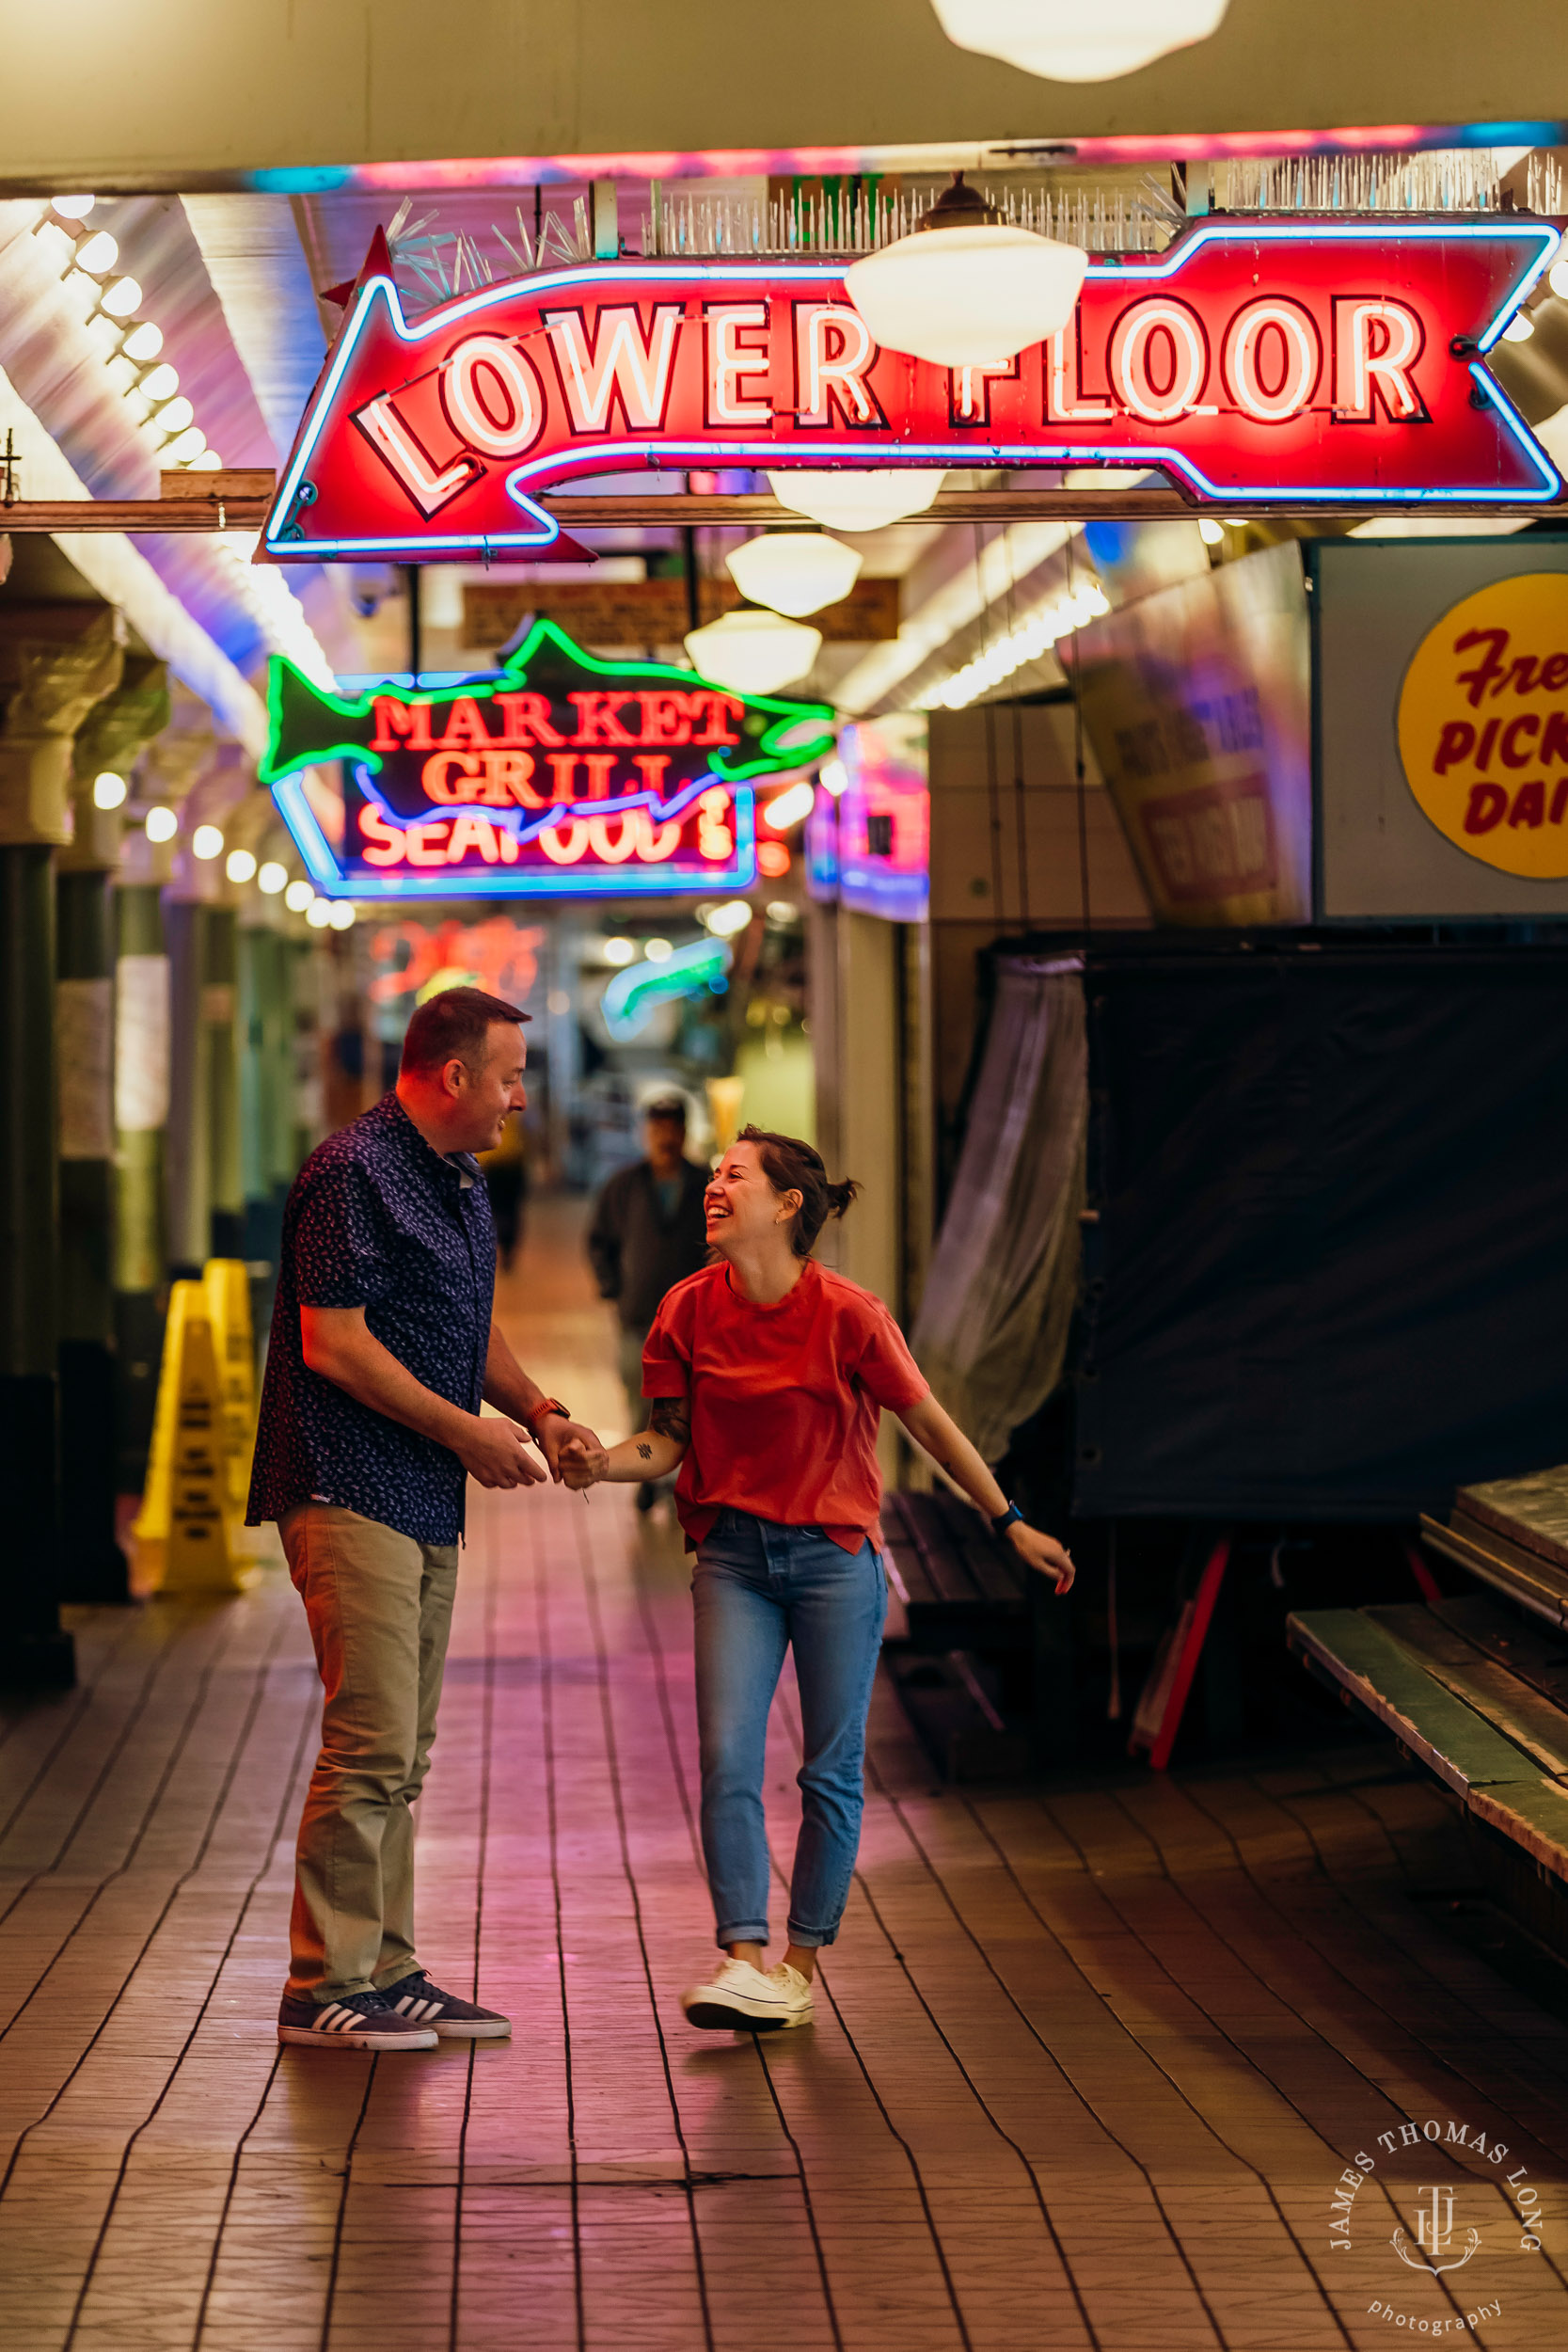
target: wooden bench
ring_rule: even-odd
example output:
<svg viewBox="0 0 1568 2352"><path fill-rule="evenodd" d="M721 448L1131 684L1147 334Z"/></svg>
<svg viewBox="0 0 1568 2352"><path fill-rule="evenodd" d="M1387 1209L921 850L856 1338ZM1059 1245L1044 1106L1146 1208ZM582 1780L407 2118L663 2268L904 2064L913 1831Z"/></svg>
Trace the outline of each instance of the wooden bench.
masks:
<svg viewBox="0 0 1568 2352"><path fill-rule="evenodd" d="M1422 1517L1423 1538L1428 1547L1553 1626L1568 1628L1568 1465L1524 1477L1475 1486L1459 1491L1447 1522Z"/></svg>
<svg viewBox="0 0 1568 2352"><path fill-rule="evenodd" d="M943 1492L889 1494L883 1501L882 1522L890 1581L907 1611L909 1639L914 1647L932 1653L973 1649L1025 1637L1029 1619L1027 1573L1009 1543L995 1537L974 1509L953 1495Z"/></svg>
<svg viewBox="0 0 1568 2352"><path fill-rule="evenodd" d="M1568 1958L1568 1467L1530 1477L1461 1490L1448 1520L1423 1519L1423 1539L1433 1552L1465 1568L1491 1590L1418 1604L1304 1612L1288 1618L1287 1640L1310 1671L1396 1739L1403 1752L1443 1782L1464 1807L1481 1873L1500 1898L1562 1956Z"/></svg>
<svg viewBox="0 0 1568 2352"><path fill-rule="evenodd" d="M895 1663L895 1681L915 1725L950 1778L982 1777L1013 1772L1071 1754L1074 1729L1070 1627L1058 1607L1054 1619L1046 1613L1053 1596L1047 1581L1030 1576L1008 1543L996 1538L973 1507L946 1491L888 1494L882 1504L884 1552L892 1592L903 1608L902 1647L916 1657L950 1661L949 1681L968 1693L958 1722L925 1698L921 1677ZM974 1664L997 1669L994 1691L988 1690Z"/></svg>

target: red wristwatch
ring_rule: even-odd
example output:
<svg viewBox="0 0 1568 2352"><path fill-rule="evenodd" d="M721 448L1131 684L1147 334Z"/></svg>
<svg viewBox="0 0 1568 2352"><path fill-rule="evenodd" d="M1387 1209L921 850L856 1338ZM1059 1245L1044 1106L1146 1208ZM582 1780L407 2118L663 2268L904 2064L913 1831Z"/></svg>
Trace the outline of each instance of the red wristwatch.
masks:
<svg viewBox="0 0 1568 2352"><path fill-rule="evenodd" d="M569 1409L560 1400L553 1398L544 1398L525 1414L524 1418L530 1429L536 1429L537 1421L547 1415L556 1414L570 1421L571 1417Z"/></svg>

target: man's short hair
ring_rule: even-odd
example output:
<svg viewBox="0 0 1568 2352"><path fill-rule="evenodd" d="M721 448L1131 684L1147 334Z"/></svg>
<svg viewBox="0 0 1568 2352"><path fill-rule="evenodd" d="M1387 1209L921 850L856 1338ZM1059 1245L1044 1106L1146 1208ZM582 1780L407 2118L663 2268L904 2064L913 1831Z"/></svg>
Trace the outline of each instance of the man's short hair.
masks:
<svg viewBox="0 0 1568 2352"><path fill-rule="evenodd" d="M684 1129L688 1123L688 1107L684 1099L676 1094L654 1099L643 1104L641 1115L644 1120L667 1120L678 1124Z"/></svg>
<svg viewBox="0 0 1568 2352"><path fill-rule="evenodd" d="M434 994L417 1009L405 1032L400 1067L404 1074L442 1068L454 1057L472 1070L481 1065L484 1057L490 1026L498 1023L522 1024L531 1016L502 998L470 986L457 986Z"/></svg>

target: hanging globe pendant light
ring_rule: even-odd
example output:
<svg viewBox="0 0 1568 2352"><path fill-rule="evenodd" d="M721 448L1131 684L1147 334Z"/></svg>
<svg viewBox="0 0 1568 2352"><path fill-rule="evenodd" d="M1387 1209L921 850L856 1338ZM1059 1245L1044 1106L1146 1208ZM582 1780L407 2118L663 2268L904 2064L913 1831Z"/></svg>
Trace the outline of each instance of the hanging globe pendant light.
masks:
<svg viewBox="0 0 1568 2352"><path fill-rule="evenodd" d="M835 471L812 469L768 471L768 481L781 505L810 517L825 528L857 533L878 530L927 510L942 487L946 473L937 469L846 468Z"/></svg>
<svg viewBox="0 0 1568 2352"><path fill-rule="evenodd" d="M957 46L1002 60L1042 78L1080 84L1124 76L1180 48L1200 42L1212 35L1225 16L1229 0L1095 0L1091 8L1077 0L932 0L943 30Z"/></svg>
<svg viewBox="0 0 1568 2352"><path fill-rule="evenodd" d="M726 565L744 597L798 619L848 596L861 570L863 559L856 551L822 532L789 532L763 533L726 556Z"/></svg>
<svg viewBox="0 0 1568 2352"><path fill-rule="evenodd" d="M848 295L879 345L949 368L999 363L1062 328L1073 312L1088 262L1084 250L1006 224L999 213L965 183L960 171L911 234L855 262L845 275Z"/></svg>
<svg viewBox="0 0 1568 2352"><path fill-rule="evenodd" d="M822 642L820 631L769 611L740 608L688 634L684 641L689 657L702 677L740 693L771 694L801 678L814 663Z"/></svg>

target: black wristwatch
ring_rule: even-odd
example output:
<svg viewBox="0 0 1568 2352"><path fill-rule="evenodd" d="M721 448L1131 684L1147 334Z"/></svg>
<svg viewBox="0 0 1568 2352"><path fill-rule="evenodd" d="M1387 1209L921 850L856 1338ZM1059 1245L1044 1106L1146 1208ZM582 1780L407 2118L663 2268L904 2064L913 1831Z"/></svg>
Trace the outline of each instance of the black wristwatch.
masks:
<svg viewBox="0 0 1568 2352"><path fill-rule="evenodd" d="M1013 1523L1022 1523L1024 1516L1016 1502L1009 1502L1005 1512L991 1519L990 1523L993 1535L1000 1537Z"/></svg>

